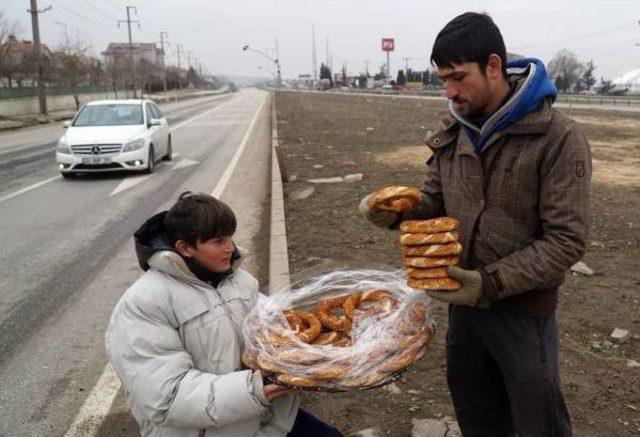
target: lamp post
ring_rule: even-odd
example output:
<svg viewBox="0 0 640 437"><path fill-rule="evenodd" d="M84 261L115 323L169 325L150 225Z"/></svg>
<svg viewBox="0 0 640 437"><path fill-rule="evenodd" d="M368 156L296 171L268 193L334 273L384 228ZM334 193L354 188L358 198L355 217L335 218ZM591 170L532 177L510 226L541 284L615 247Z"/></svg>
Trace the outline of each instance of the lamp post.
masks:
<svg viewBox="0 0 640 437"><path fill-rule="evenodd" d="M264 52L260 50L252 48L248 45L244 45L242 49L244 51L251 51L259 54L266 58L271 62L272 62L276 65L277 77L276 75L277 88L281 88L281 69L280 62L278 58L273 58Z"/></svg>

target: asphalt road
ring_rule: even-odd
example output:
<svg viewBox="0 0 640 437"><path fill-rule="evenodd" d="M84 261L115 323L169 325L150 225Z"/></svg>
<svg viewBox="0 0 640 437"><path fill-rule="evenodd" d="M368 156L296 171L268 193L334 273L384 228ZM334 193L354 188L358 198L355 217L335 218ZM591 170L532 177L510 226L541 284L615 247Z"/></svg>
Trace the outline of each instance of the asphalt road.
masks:
<svg viewBox="0 0 640 437"><path fill-rule="evenodd" d="M268 94L255 90L214 98L208 97L164 105L163 109L170 120L175 158L173 162L159 164L152 175L117 174L88 176L67 180L60 178L53 157L53 148L62 130L60 126L36 127L0 136L0 294L0 436L48 436L63 435L75 418L105 367L104 332L111 310L123 292L140 274L131 245L131 235L142 222L156 211L171 204L179 193L186 190L212 192L215 187L227 187L220 196L235 208L239 216L240 243L252 247L260 255L265 213L267 153L268 111ZM255 256L249 266L259 277L262 266ZM237 149L246 142L246 151L236 156ZM236 172L224 174L228 167L233 168L238 157ZM251 195L237 195L244 190L250 189ZM237 207L247 212L239 215Z"/></svg>

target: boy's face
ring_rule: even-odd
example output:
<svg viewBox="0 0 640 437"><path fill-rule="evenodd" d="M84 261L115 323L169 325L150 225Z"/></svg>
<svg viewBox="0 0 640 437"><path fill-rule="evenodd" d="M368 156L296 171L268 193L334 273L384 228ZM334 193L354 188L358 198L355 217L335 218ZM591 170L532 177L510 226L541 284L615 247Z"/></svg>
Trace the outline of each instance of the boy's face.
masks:
<svg viewBox="0 0 640 437"><path fill-rule="evenodd" d="M228 271L231 267L231 259L234 248L232 236L224 236L204 241L198 240L195 246L189 245L185 245L178 249L182 255L193 259L210 271L220 273Z"/></svg>

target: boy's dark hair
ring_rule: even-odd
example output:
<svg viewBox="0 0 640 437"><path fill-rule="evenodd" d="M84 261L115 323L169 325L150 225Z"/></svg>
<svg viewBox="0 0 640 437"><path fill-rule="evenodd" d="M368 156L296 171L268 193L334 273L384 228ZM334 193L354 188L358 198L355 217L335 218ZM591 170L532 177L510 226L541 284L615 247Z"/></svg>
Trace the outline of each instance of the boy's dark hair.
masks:
<svg viewBox="0 0 640 437"><path fill-rule="evenodd" d="M467 12L452 19L438 34L434 43L430 60L432 64L441 67L453 67L453 64L458 64L466 62L477 62L484 74L490 54L497 54L502 61L503 73L506 77L506 48L500 31L489 15L484 13Z"/></svg>
<svg viewBox="0 0 640 437"><path fill-rule="evenodd" d="M179 240L183 240L194 247L198 241L203 242L213 238L234 235L236 228L236 219L235 215L229 206L212 196L206 194L187 191L179 196L178 200L169 210L164 218L164 227L173 244Z"/></svg>

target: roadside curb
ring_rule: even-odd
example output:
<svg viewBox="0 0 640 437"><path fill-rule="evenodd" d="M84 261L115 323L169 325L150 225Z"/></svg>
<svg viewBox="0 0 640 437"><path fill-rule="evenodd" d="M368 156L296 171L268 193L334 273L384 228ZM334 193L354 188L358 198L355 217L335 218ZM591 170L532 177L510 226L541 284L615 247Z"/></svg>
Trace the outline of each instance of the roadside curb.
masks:
<svg viewBox="0 0 640 437"><path fill-rule="evenodd" d="M283 193L282 177L278 157L277 149L279 146L275 100L275 94L271 92L271 130L272 134L271 155L271 199L269 261L269 294L273 294L290 288L290 276L287 243Z"/></svg>

